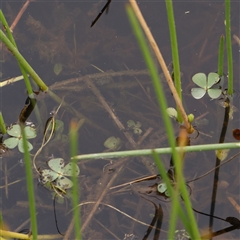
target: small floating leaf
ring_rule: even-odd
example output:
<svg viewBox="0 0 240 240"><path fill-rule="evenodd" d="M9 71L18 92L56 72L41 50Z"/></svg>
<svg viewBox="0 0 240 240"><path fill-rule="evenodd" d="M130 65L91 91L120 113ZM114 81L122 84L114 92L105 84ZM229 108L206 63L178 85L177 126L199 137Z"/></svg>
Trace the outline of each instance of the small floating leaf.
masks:
<svg viewBox="0 0 240 240"><path fill-rule="evenodd" d="M21 136L21 129L19 124L14 124L16 125L12 125L7 131L7 132L10 136L17 137Z"/></svg>
<svg viewBox="0 0 240 240"><path fill-rule="evenodd" d="M122 143L121 139L117 137L117 138L113 136L109 137L104 143L104 146L109 149L112 150L119 150L121 148L122 144Z"/></svg>
<svg viewBox="0 0 240 240"><path fill-rule="evenodd" d="M72 172L73 165L75 165L75 167L76 171L75 176L78 176L80 172L78 165L77 165L74 163L68 163L63 169L62 174L66 176L71 176L73 175Z"/></svg>
<svg viewBox="0 0 240 240"><path fill-rule="evenodd" d="M166 109L166 111L169 117L176 119L177 119L177 112L175 108L170 107Z"/></svg>
<svg viewBox="0 0 240 240"><path fill-rule="evenodd" d="M132 120L128 120L127 122L127 126L130 128L135 126L135 122Z"/></svg>
<svg viewBox="0 0 240 240"><path fill-rule="evenodd" d="M60 63L56 63L54 66L54 72L57 76L58 75L61 73L62 69L62 64Z"/></svg>
<svg viewBox="0 0 240 240"><path fill-rule="evenodd" d="M165 192L165 195L168 197L170 197L170 195L167 189Z"/></svg>
<svg viewBox="0 0 240 240"><path fill-rule="evenodd" d="M62 176L58 178L56 182L56 186L60 188L61 189L65 189L63 190L71 188L73 186L73 182L69 179L63 176Z"/></svg>
<svg viewBox="0 0 240 240"><path fill-rule="evenodd" d="M142 132L143 131L139 128L137 128L135 127L133 131L134 133L135 134L140 135Z"/></svg>
<svg viewBox="0 0 240 240"><path fill-rule="evenodd" d="M196 99L200 99L206 94L206 90L202 88L192 88L191 91L192 96Z"/></svg>
<svg viewBox="0 0 240 240"><path fill-rule="evenodd" d="M59 191L63 192L67 189L72 188L73 184L71 180L65 177L66 176L72 176L72 170L73 164L75 164L76 174L78 176L80 172L79 167L74 163L68 163L65 167L64 164L64 159L60 158L56 158L48 161L48 166L52 169L45 169L41 171L40 180L47 187L48 187L48 183L52 183L50 185L54 191Z"/></svg>
<svg viewBox="0 0 240 240"><path fill-rule="evenodd" d="M53 158L55 159L50 159L47 164L48 164L49 168L58 173L62 173L64 166L65 162L64 164L64 159L60 158Z"/></svg>
<svg viewBox="0 0 240 240"><path fill-rule="evenodd" d="M228 154L230 150L231 149L223 149L219 150L216 150L215 152L218 159L222 161L225 160L228 155Z"/></svg>
<svg viewBox="0 0 240 240"><path fill-rule="evenodd" d="M35 138L37 136L36 131L36 129L30 126L26 126L24 129L26 134L26 138L29 139Z"/></svg>
<svg viewBox="0 0 240 240"><path fill-rule="evenodd" d="M59 175L59 174L54 171L53 171L49 169L45 169L41 171L41 180L42 184L46 184L47 182L51 182L57 179Z"/></svg>
<svg viewBox="0 0 240 240"><path fill-rule="evenodd" d="M12 149L16 147L19 141L19 139L14 137L11 137L5 140L4 141L3 143L7 148Z"/></svg>
<svg viewBox="0 0 240 240"><path fill-rule="evenodd" d="M219 97L220 97L220 96L222 93L221 89L216 89L212 88L214 89L208 89L208 96L209 94L210 98L215 99Z"/></svg>
<svg viewBox="0 0 240 240"><path fill-rule="evenodd" d="M197 85L200 87L205 89L207 85L207 78L205 74L203 73L199 73L195 74L192 78L192 81Z"/></svg>
<svg viewBox="0 0 240 240"><path fill-rule="evenodd" d="M165 183L162 183L158 184L158 188L157 186L158 192L163 193L167 190L167 187Z"/></svg>
<svg viewBox="0 0 240 240"><path fill-rule="evenodd" d="M134 127L137 128L139 128L143 125L138 121L137 121Z"/></svg>
<svg viewBox="0 0 240 240"><path fill-rule="evenodd" d="M220 78L218 74L213 72L212 72L208 74L208 79L207 88L211 88L212 86L220 81Z"/></svg>
<svg viewBox="0 0 240 240"><path fill-rule="evenodd" d="M21 138L18 143L18 148L20 152L24 153L23 143L23 139ZM29 153L33 148L33 147L31 143L27 141L27 146Z"/></svg>

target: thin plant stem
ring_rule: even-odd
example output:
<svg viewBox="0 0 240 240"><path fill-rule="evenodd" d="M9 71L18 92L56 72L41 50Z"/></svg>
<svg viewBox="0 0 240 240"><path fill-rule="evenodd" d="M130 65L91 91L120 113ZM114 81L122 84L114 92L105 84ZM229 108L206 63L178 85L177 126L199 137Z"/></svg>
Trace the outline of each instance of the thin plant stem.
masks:
<svg viewBox="0 0 240 240"><path fill-rule="evenodd" d="M10 231L2 230L1 228L0 234L1 238L0 238L1 240L10 239L21 239L28 240L33 239L29 237L28 234L18 233ZM5 238L2 238L3 237Z"/></svg>
<svg viewBox="0 0 240 240"><path fill-rule="evenodd" d="M174 81L175 85L178 95L182 102L182 95L181 80L181 76L179 60L178 47L177 37L176 30L174 15L172 0L165 0L167 12L169 29L170 35L171 46L172 52L173 65L174 75ZM182 118L180 113L178 109L178 121L181 122L182 122Z"/></svg>
<svg viewBox="0 0 240 240"><path fill-rule="evenodd" d="M158 102L160 108L168 138L169 144L171 146L174 163L176 169L176 173L181 180L179 184L180 184L180 189L185 198L187 190L184 184L184 179L182 173L181 164L181 160L179 157L175 147L175 142L174 135L171 122L166 112L167 106L165 95L162 86L161 82L159 79L157 70L149 50L142 31L134 12L132 8L128 4L127 9L128 16L134 32L138 41L143 56L147 66L149 70L152 81L156 94ZM185 203L187 204L186 209L191 220L191 227L192 231L191 232L194 239L199 239L200 237L195 219L193 213L189 211L189 206L190 202L187 198Z"/></svg>
<svg viewBox="0 0 240 240"><path fill-rule="evenodd" d="M0 11L0 18L3 25L6 31L7 36L10 41L14 46L17 50L17 46L12 34L12 33L6 20L1 10ZM35 97L34 96L32 88L28 77L25 70L24 69L19 62L18 62L20 69L24 78L25 83L28 93L28 95L31 99Z"/></svg>
<svg viewBox="0 0 240 240"><path fill-rule="evenodd" d="M118 158L122 157L141 156L150 156L152 153L152 149L139 149L137 150L120 151L114 152L96 153L88 154L84 154L76 156L75 157L79 160L99 159L108 158ZM218 144L220 143L212 144L207 144L183 147L184 152L195 152L208 151L212 151L226 149L235 149L240 148L240 143L236 142L232 142L230 143L226 143ZM153 150L158 154L172 154L172 148L168 147L166 148L157 148ZM176 150L179 151L182 149L180 147L176 147Z"/></svg>
<svg viewBox="0 0 240 240"><path fill-rule="evenodd" d="M227 52L228 70L228 93L231 97L233 94L233 67L232 50L231 33L231 22L230 17L231 5L231 1L229 0L225 0L225 10L226 30L226 40Z"/></svg>
<svg viewBox="0 0 240 240"><path fill-rule="evenodd" d="M71 150L72 162L75 164L72 164L72 180L73 184L72 193L73 215L75 232L75 239L79 239L80 240L82 239L81 234L81 230L80 232L81 226L80 211L80 207L78 207L80 196L79 190L78 187L78 180L76 174L76 169L77 163L75 158L73 157L76 156L78 147L78 135L79 123L74 119L73 119L70 124L70 146Z"/></svg>
<svg viewBox="0 0 240 240"><path fill-rule="evenodd" d="M18 60L18 64L23 76L25 84L27 89L28 95L30 99L31 102L32 100L32 105L35 100L35 96L33 92L31 84L28 76L25 70L19 61ZM15 47L18 50L17 45L13 37L12 33L6 20L1 10L0 11L0 17L1 21L4 26L6 30L7 36L10 41ZM39 123L41 124L42 122L39 109L38 110L38 105L35 105L34 110L35 113Z"/></svg>
<svg viewBox="0 0 240 240"><path fill-rule="evenodd" d="M24 125L21 125L21 130L23 142L24 156L25 164L25 168L27 184L27 190L29 203L29 207L31 223L31 229L33 237L33 240L37 240L37 231L38 233L37 224L37 220L36 216L37 216L36 212L35 199L34 187L33 180L32 168L30 154L29 154L26 136L26 134L24 129Z"/></svg>
<svg viewBox="0 0 240 240"><path fill-rule="evenodd" d="M30 2L34 0L26 0L25 4L24 4L16 17L14 21L11 25L10 29L12 30L10 31L13 31L15 27L21 18L23 14L27 8Z"/></svg>
<svg viewBox="0 0 240 240"><path fill-rule="evenodd" d="M221 78L223 75L224 59L224 36L223 34L220 38L219 46L218 57L218 74Z"/></svg>
<svg viewBox="0 0 240 240"><path fill-rule="evenodd" d="M184 109L180 98L179 97L170 74L168 70L167 66L157 45L155 40L152 35L150 30L147 25L143 17L135 0L131 0L130 3L145 33L152 48L155 53L160 65L162 69L170 89L172 93L177 106L180 111L180 113L182 116L184 123L185 126L189 133L192 133L194 130L188 120L188 118L186 113Z"/></svg>
<svg viewBox="0 0 240 240"><path fill-rule="evenodd" d="M38 75L32 68L22 55L20 53L17 49L11 42L7 37L1 29L0 32L0 39L6 46L17 60L20 64L33 79L42 91L46 92L48 91L48 87L47 86Z"/></svg>
<svg viewBox="0 0 240 240"><path fill-rule="evenodd" d="M6 126L1 112L0 113L0 129L2 133L2 134L6 134L7 132Z"/></svg>
<svg viewBox="0 0 240 240"><path fill-rule="evenodd" d="M168 239L174 239L174 236L177 218L177 213L179 210L179 215L184 224L188 222L188 221L179 204L178 198L179 194L175 191L174 190L171 184L170 180L167 175L165 168L161 160L155 151L156 150L152 150L152 155L157 167L160 174L163 179L164 182L167 186L168 192L169 190L170 197L172 201L171 216L171 218L169 226Z"/></svg>

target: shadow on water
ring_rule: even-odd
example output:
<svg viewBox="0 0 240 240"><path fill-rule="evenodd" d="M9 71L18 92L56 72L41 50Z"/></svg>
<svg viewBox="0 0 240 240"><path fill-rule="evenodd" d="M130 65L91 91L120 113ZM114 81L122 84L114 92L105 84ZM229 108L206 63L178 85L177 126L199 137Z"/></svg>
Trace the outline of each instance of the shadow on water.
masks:
<svg viewBox="0 0 240 240"><path fill-rule="evenodd" d="M124 3L112 1L108 15L103 14L92 29L90 25L104 3L78 3L32 2L13 32L20 50L33 67L56 94L69 105L60 107L56 117L65 124L53 137L36 158L36 166L42 170L47 167L46 162L53 157L65 159L66 164L70 159L70 155L68 138L69 124L72 118L80 118L84 116L86 120L79 132L79 154L138 148L148 148L167 147L168 143L151 82L124 11ZM79 178L83 239L166 239L171 205L152 158L148 157L104 159L79 162L80 174ZM233 119L229 119L229 108L220 106L220 100L211 100L206 96L199 100L193 99L190 92L193 85L191 78L197 72L213 72L217 70L217 55L219 38L224 32L224 2L175 2L175 9L181 67L183 74L183 101L188 113L194 113L199 136L190 140L191 145L234 141L232 130L239 127L239 112L234 112ZM206 236L211 225L213 233L229 227L229 223L238 228L239 213L234 205L239 197L239 156L211 173L195 181L191 181L222 163L214 152L200 152L196 153L186 153L184 171L199 228L202 234ZM8 222L12 230L29 228L29 219L23 158L22 154L16 148L3 153L1 168L1 202L3 219ZM143 3L140 6L167 61L171 62L171 55L165 5L159 2ZM38 216L39 234L57 234L53 210L53 201L51 191L42 187L35 172L36 201ZM22 81L1 89L3 115L8 124L16 122L25 104L26 96ZM44 125L50 117L50 112L60 105L47 94L40 93L37 97L37 103L41 115L42 125L33 112L27 120L34 122L37 128L37 137L31 140L33 146L32 157L40 147L43 137ZM65 198L63 203L56 202L55 207L59 230L64 233L71 222L71 201ZM15 61L6 50L2 49L4 56L2 68L3 79L19 75ZM13 21L20 7L11 3L3 3L3 11L9 22ZM238 3L232 3L232 33L237 35L239 27L238 22L239 10ZM238 239L239 230L220 232L220 238ZM233 41L233 51L235 75L237 80L238 52L239 46ZM179 221L177 228L176 239L188 239L188 235ZM169 105L175 106L173 99L166 85L164 85ZM168 170L170 166L170 155L160 156ZM231 149L226 159L230 158L240 151ZM104 143L110 136L114 142L110 147ZM234 103L239 111L239 97L235 96ZM179 129L177 123L173 122L176 134ZM236 80L235 93L239 92L239 86ZM108 108L112 110L113 115L109 115ZM123 127L117 124L119 119Z"/></svg>

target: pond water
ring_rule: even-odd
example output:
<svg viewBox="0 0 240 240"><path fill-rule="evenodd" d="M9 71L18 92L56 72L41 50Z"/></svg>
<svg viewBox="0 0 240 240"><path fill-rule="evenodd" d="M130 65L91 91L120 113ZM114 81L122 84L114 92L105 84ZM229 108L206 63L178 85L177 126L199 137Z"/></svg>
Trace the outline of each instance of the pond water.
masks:
<svg viewBox="0 0 240 240"><path fill-rule="evenodd" d="M133 149L124 135L88 84L84 83L84 76L88 75L117 117L127 129L128 120L141 123L142 135L134 134L132 127L126 130L134 141L138 142L144 133L150 132L140 145L140 148L168 147L168 143L149 75L145 71L146 67L126 15L124 1L112 1L107 15L103 14L96 24L90 29L91 23L104 5L106 1L76 2L61 2L56 1L46 2L31 2L13 32L20 51L29 63L55 94L68 103L68 106L61 106L56 117L64 123L64 127L56 139L49 142L36 159L37 168L47 168L46 162L53 157L65 159L66 164L70 159L70 147L68 141L63 141L62 136L68 135L70 122L73 118L80 119L85 118L85 122L79 131L78 154L96 153L106 151L104 143L111 136L121 139L121 150ZM161 180L157 178L117 188L109 188L146 176L158 174L151 158L131 158L118 160L104 159L78 162L80 171L79 182L82 207L81 210L83 230L83 239L143 239L154 216L156 209L163 214L160 237L153 228L148 238L166 239L169 219L170 206L169 199L156 192L156 186ZM182 77L183 102L187 113L193 113L198 120L206 124L197 126L200 133L199 137L191 140L191 145L211 143L218 143L223 125L225 109L218 104L219 100L212 100L206 95L200 100L193 99L190 92L194 84L191 79L194 74L200 72L208 73L217 71L219 37L225 33L224 18L224 1L179 1L175 0L174 4ZM23 154L15 148L2 155L1 162L1 206L3 218L12 230L29 228L29 218ZM239 156L221 168L219 175L219 188L217 192L214 215L224 219L230 216L240 218L240 213L234 208L229 199L233 199L239 203ZM158 44L167 63L171 63L171 53L165 2L157 1L139 1L139 6ZM49 234L56 239L62 239L56 228L51 192L39 184L37 174L33 168L34 177L39 235ZM0 88L1 98L1 110L7 126L16 122L27 97L25 86L22 81ZM59 102L50 97L48 93L40 93L37 98L42 124L33 112L29 118L37 127L37 137L31 140L34 148L31 152L33 159L42 142L44 125L53 110L59 106ZM190 184L192 205L196 210L206 213L210 212L214 172ZM186 179L190 180L205 173L215 166L215 152L186 153L184 168ZM233 142L232 130L239 127L239 94L240 89L239 76L239 45L233 40L234 87L235 91L233 103L238 111L234 112L233 119L229 121L224 142ZM1 81L21 75L16 61L3 45L1 52ZM58 226L62 233L66 233L72 218L70 200L66 199L63 204L56 203L56 209ZM1 7L8 23L12 23L22 6L22 3L4 2ZM239 37L239 3L232 1L232 34ZM196 213L197 222L201 231L206 233L209 225L209 217ZM213 239L239 239L239 231L235 230L219 236ZM228 223L214 219L213 230L216 231L228 227ZM88 218L94 206L91 202L96 202L107 188L107 191L90 220ZM165 83L163 83L169 107L175 106L172 96ZM160 156L168 169L171 155ZM141 222L132 219L110 207L116 208ZM239 152L239 150L230 150L228 158ZM176 134L179 127L173 122ZM183 231L183 226L179 222L178 229ZM71 231L68 239L74 238ZM227 68L227 61L225 56L225 71Z"/></svg>

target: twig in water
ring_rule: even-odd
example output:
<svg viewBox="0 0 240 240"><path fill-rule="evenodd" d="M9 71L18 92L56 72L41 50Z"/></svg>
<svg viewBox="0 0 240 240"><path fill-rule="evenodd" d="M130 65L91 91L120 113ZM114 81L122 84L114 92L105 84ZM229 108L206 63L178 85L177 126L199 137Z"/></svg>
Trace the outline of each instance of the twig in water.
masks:
<svg viewBox="0 0 240 240"><path fill-rule="evenodd" d="M181 101L179 97L175 87L173 83L173 81L166 64L159 49L153 36L143 17L139 8L135 0L130 0L132 1L129 1L141 25L144 31L153 50L154 51L159 62L164 74L170 89L173 95L175 102L178 107L183 118L184 124L188 132L188 133L192 133L194 130L188 120L188 118Z"/></svg>
<svg viewBox="0 0 240 240"><path fill-rule="evenodd" d="M41 146L40 147L34 156L32 163L33 163L33 166L37 173L40 174L40 172L36 166L35 159L36 161L36 158L42 150L44 146L48 145L47 144L50 140L53 134L55 126L55 120L56 114L57 114L59 110L62 105L64 98L63 98L62 102L60 104L57 109L54 113L49 122L48 122L46 127L45 130ZM50 135L49 136L47 140L46 139L46 135L48 131L50 128L51 127Z"/></svg>
<svg viewBox="0 0 240 240"><path fill-rule="evenodd" d="M10 28L11 31L13 31L13 30L19 21L23 14L27 8L30 2L34 0L26 0L25 4L23 6L16 17Z"/></svg>

